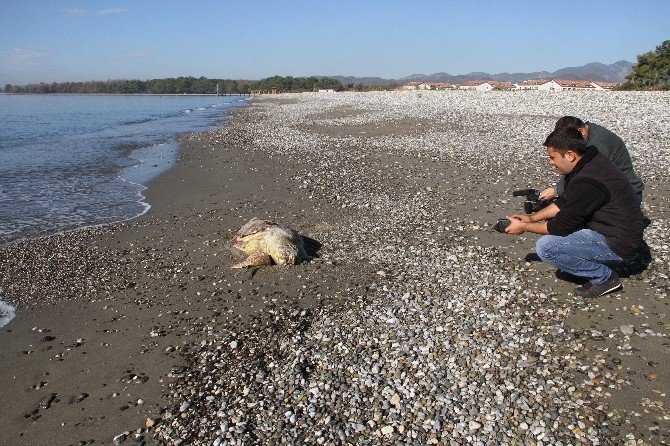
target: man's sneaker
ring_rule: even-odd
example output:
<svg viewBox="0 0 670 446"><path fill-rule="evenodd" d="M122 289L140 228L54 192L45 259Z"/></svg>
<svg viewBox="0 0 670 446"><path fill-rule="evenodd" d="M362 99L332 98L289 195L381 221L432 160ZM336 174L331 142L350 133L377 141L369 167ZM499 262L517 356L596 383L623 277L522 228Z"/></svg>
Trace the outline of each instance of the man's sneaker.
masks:
<svg viewBox="0 0 670 446"><path fill-rule="evenodd" d="M602 284L596 285L588 283L576 288L574 291L577 295L584 297L591 298L599 297L609 293L621 290L623 287L619 277L613 270L608 280Z"/></svg>

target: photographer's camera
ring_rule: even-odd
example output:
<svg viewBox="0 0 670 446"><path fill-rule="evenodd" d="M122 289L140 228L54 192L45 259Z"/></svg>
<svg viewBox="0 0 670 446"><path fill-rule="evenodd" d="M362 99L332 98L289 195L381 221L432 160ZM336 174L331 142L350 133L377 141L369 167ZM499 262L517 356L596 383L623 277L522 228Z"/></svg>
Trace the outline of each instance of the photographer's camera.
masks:
<svg viewBox="0 0 670 446"><path fill-rule="evenodd" d="M548 200L540 199L540 191L532 188L524 189L513 191L512 195L515 197L525 197L524 204L524 214L532 214L550 205L554 200L552 199ZM510 220L506 219L499 219L493 228L500 233L505 233L505 229L511 224Z"/></svg>

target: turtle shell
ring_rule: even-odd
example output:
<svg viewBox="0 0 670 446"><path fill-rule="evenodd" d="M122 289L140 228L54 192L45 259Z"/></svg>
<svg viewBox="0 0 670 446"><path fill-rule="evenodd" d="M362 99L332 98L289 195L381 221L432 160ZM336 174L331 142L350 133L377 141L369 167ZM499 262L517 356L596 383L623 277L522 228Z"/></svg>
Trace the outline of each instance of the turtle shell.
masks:
<svg viewBox="0 0 670 446"><path fill-rule="evenodd" d="M236 232L235 238L240 238L254 234L263 231L272 226L277 226L277 224L273 222L259 219L257 218L252 218L250 221L243 225L237 233Z"/></svg>

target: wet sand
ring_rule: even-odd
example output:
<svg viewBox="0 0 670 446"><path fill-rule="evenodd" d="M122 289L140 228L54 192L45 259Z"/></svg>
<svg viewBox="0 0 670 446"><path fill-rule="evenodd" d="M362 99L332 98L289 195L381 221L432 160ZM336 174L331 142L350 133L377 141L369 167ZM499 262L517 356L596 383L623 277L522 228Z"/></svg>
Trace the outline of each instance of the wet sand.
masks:
<svg viewBox="0 0 670 446"><path fill-rule="evenodd" d="M232 250L227 242L242 224L254 217L286 220L307 236L335 224L330 217L337 212L332 205L311 201L292 178L305 165L247 152L242 143L223 148L205 134L184 142L178 165L157 179L145 193L152 207L147 214L130 223L110 226L99 230L86 230L22 244L3 254L2 273L7 299L19 308L15 319L0 331L0 374L3 385L0 402L4 412L0 427L3 434L0 444L110 444L114 436L144 427L147 419L160 419L161 408L170 402L162 396L171 372L187 365L180 354L187 344L196 343L224 326L234 327L248 322L249 316L270 307L315 307L338 301L347 289L361 288L367 282L365 266L344 263L336 266L315 260L293 268L228 269L244 256ZM23 270L20 276L36 284L33 295L25 295L22 285L11 280L17 270ZM85 279L95 291L76 289L69 293L67 288ZM26 262L16 262L15 252L23 252ZM126 443L135 444L132 434Z"/></svg>
<svg viewBox="0 0 670 446"><path fill-rule="evenodd" d="M255 325L296 308L307 308L314 328L326 314L333 318L370 307L384 299L402 301L391 292L411 283L416 296L432 296L430 259L451 246L468 246L493 260L489 269L462 271L464 283L471 274L503 274L506 267L521 277L521 290L543 299L531 314L548 327L560 323L566 342L548 340L548 358L570 357L574 366L559 377L566 380L566 398L588 426L597 429L601 444L622 444L632 438L648 445L668 442L667 372L667 265L657 263L647 272L626 280L624 292L586 303L569 294L575 285L557 280L548 266L524 260L533 250L534 236L506 237L491 231L491 223L522 205L507 195L511 190L547 179L548 169L534 167L541 158L476 160L476 153L443 153L410 149L412 145L431 146L422 139L423 133L469 136L467 121L431 120L424 114L365 122L377 109L358 104L354 94L343 104L331 104L315 95L297 95L283 100L263 99L237 114L225 130L186 137L177 166L157 179L146 192L151 211L132 222L23 243L0 252L0 270L7 301L18 307L16 320L0 331L0 380L3 384L0 406L7 409L0 425L5 444L108 444L114 439L125 444L171 443L181 436L189 444L210 444L212 428L208 422L199 433L189 422L207 414L207 406L181 410L185 401L202 401L209 393L187 377L201 373L235 378L241 372L228 364L227 369L199 371L200 361L217 348L227 350L231 333L252 333ZM253 217L277 219L291 224L323 246L312 245L317 258L298 266L229 270L242 257L226 244L240 226ZM646 212L662 230L667 223L668 177L656 174L645 196ZM379 427L348 437L354 443L370 437L373 444L390 444L390 434ZM245 444L280 444L283 435L275 437L246 437ZM384 255L384 246L415 246L414 253ZM554 115L526 118L536 126L550 126ZM426 276L414 276L412 268L396 262L400 257L412 260ZM415 196L420 207L406 207L406 199ZM655 170L640 170L644 180ZM567 421L556 430L571 430ZM518 443L529 439L521 432ZM575 434L578 442L589 438Z"/></svg>

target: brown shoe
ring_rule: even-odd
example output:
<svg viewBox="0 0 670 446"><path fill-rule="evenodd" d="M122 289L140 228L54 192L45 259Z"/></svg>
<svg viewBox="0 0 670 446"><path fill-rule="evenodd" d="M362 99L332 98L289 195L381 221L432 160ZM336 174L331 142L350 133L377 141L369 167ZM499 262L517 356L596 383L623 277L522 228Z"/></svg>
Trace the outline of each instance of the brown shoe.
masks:
<svg viewBox="0 0 670 446"><path fill-rule="evenodd" d="M602 284L596 285L591 283L587 283L574 289L575 294L583 297L592 298L598 297L623 289L623 286L618 275L613 270L608 280Z"/></svg>

